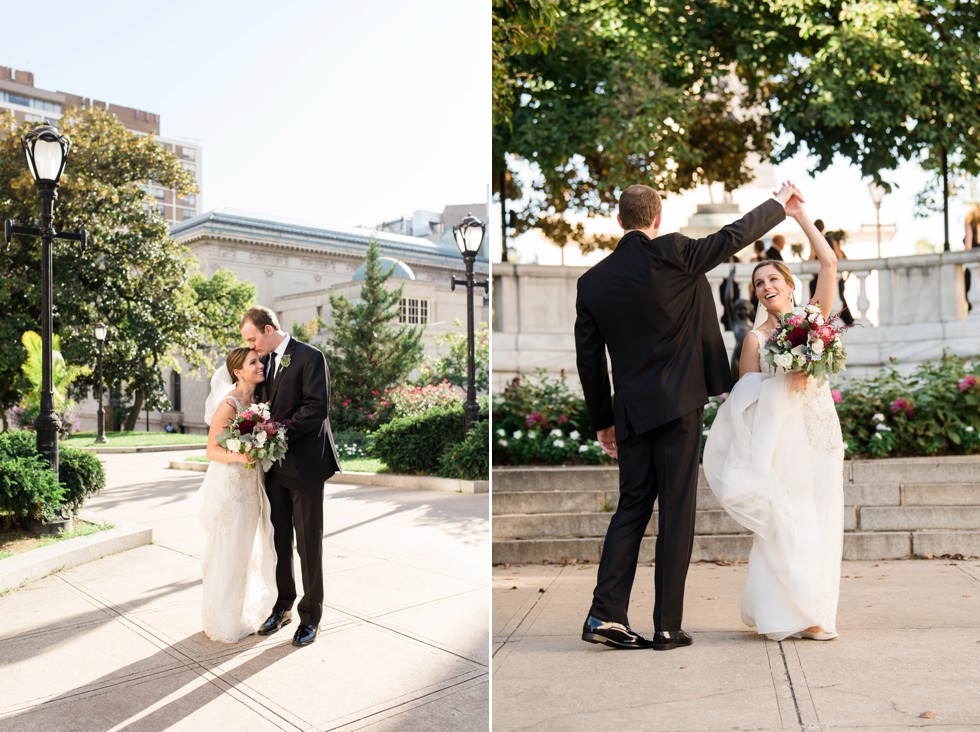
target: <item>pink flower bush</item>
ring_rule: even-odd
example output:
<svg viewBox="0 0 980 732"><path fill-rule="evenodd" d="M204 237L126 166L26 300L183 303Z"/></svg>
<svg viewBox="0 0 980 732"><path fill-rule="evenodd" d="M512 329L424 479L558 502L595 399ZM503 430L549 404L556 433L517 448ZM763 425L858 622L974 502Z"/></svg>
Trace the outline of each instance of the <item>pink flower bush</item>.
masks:
<svg viewBox="0 0 980 732"><path fill-rule="evenodd" d="M832 399L836 403L841 403L843 399L842 392L838 389L835 388L831 390Z"/></svg>
<svg viewBox="0 0 980 732"><path fill-rule="evenodd" d="M904 412L909 418L913 418L915 414L914 408L909 400L900 397L895 399L890 406L890 410L892 414L897 414L900 412Z"/></svg>
<svg viewBox="0 0 980 732"><path fill-rule="evenodd" d="M958 384L958 389L961 393L966 391L977 385L980 381L978 381L977 377L971 374L967 374Z"/></svg>

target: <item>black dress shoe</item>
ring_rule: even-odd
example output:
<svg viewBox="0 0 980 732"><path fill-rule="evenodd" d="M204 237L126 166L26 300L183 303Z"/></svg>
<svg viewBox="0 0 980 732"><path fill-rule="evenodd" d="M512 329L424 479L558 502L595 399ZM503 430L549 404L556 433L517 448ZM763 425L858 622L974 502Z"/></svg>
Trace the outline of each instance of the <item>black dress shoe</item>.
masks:
<svg viewBox="0 0 980 732"><path fill-rule="evenodd" d="M315 642L318 630L317 626L306 624L300 624L293 637L292 645L297 646L305 646Z"/></svg>
<svg viewBox="0 0 980 732"><path fill-rule="evenodd" d="M676 631L664 631L655 633L652 646L656 650L671 650L681 646L690 646L693 642L692 636L684 630L678 630Z"/></svg>
<svg viewBox="0 0 980 732"><path fill-rule="evenodd" d="M633 631L626 625L616 622L604 621L589 614L583 626L582 640L593 643L599 643L622 649L647 649L654 646L651 642Z"/></svg>
<svg viewBox="0 0 980 732"><path fill-rule="evenodd" d="M291 612L286 610L274 610L257 631L258 634L264 636L270 635L276 632L282 627L291 622Z"/></svg>

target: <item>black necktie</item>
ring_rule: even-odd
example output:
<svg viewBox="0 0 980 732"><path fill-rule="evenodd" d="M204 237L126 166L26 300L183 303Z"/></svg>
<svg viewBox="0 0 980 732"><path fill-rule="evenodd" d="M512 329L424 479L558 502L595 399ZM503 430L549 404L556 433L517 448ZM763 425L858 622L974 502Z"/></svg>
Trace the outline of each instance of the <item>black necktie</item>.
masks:
<svg viewBox="0 0 980 732"><path fill-rule="evenodd" d="M267 370L268 374L267 379L271 387L274 377L275 373L276 359L276 352L274 351L270 353L270 354L267 366Z"/></svg>

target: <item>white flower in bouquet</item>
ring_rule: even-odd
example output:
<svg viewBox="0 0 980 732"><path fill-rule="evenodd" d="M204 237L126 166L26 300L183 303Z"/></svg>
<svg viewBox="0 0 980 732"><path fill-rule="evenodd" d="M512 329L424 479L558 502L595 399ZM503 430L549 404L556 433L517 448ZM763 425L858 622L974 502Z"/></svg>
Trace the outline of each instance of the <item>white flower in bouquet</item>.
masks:
<svg viewBox="0 0 980 732"><path fill-rule="evenodd" d="M787 353L781 353L774 356L774 364L778 367L784 369L791 369L793 362L793 358L791 354Z"/></svg>

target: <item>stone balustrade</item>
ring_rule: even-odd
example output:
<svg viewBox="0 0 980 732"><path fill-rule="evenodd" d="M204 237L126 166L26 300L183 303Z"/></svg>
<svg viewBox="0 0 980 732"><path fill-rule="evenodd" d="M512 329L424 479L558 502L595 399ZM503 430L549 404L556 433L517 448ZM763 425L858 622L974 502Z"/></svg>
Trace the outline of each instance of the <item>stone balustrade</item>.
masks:
<svg viewBox="0 0 980 732"><path fill-rule="evenodd" d="M863 260L841 260L838 273L846 277L845 297L860 327L853 328L844 336L848 351L848 368L841 378L871 376L892 358L897 360L900 370L911 371L921 362L939 358L945 350L964 357L980 355L980 248L969 251ZM586 267L493 264L493 389L498 390L515 376L542 369L556 374L562 371L575 375L574 336L576 281ZM817 262L792 262L788 265L798 280L798 301L818 269ZM723 265L707 274L720 316L722 309L718 288L730 272L730 265ZM753 263L735 264L735 278L743 297L748 297ZM968 295L972 309L968 314L963 272L971 271L973 285ZM734 336L725 331L726 345L734 349Z"/></svg>

